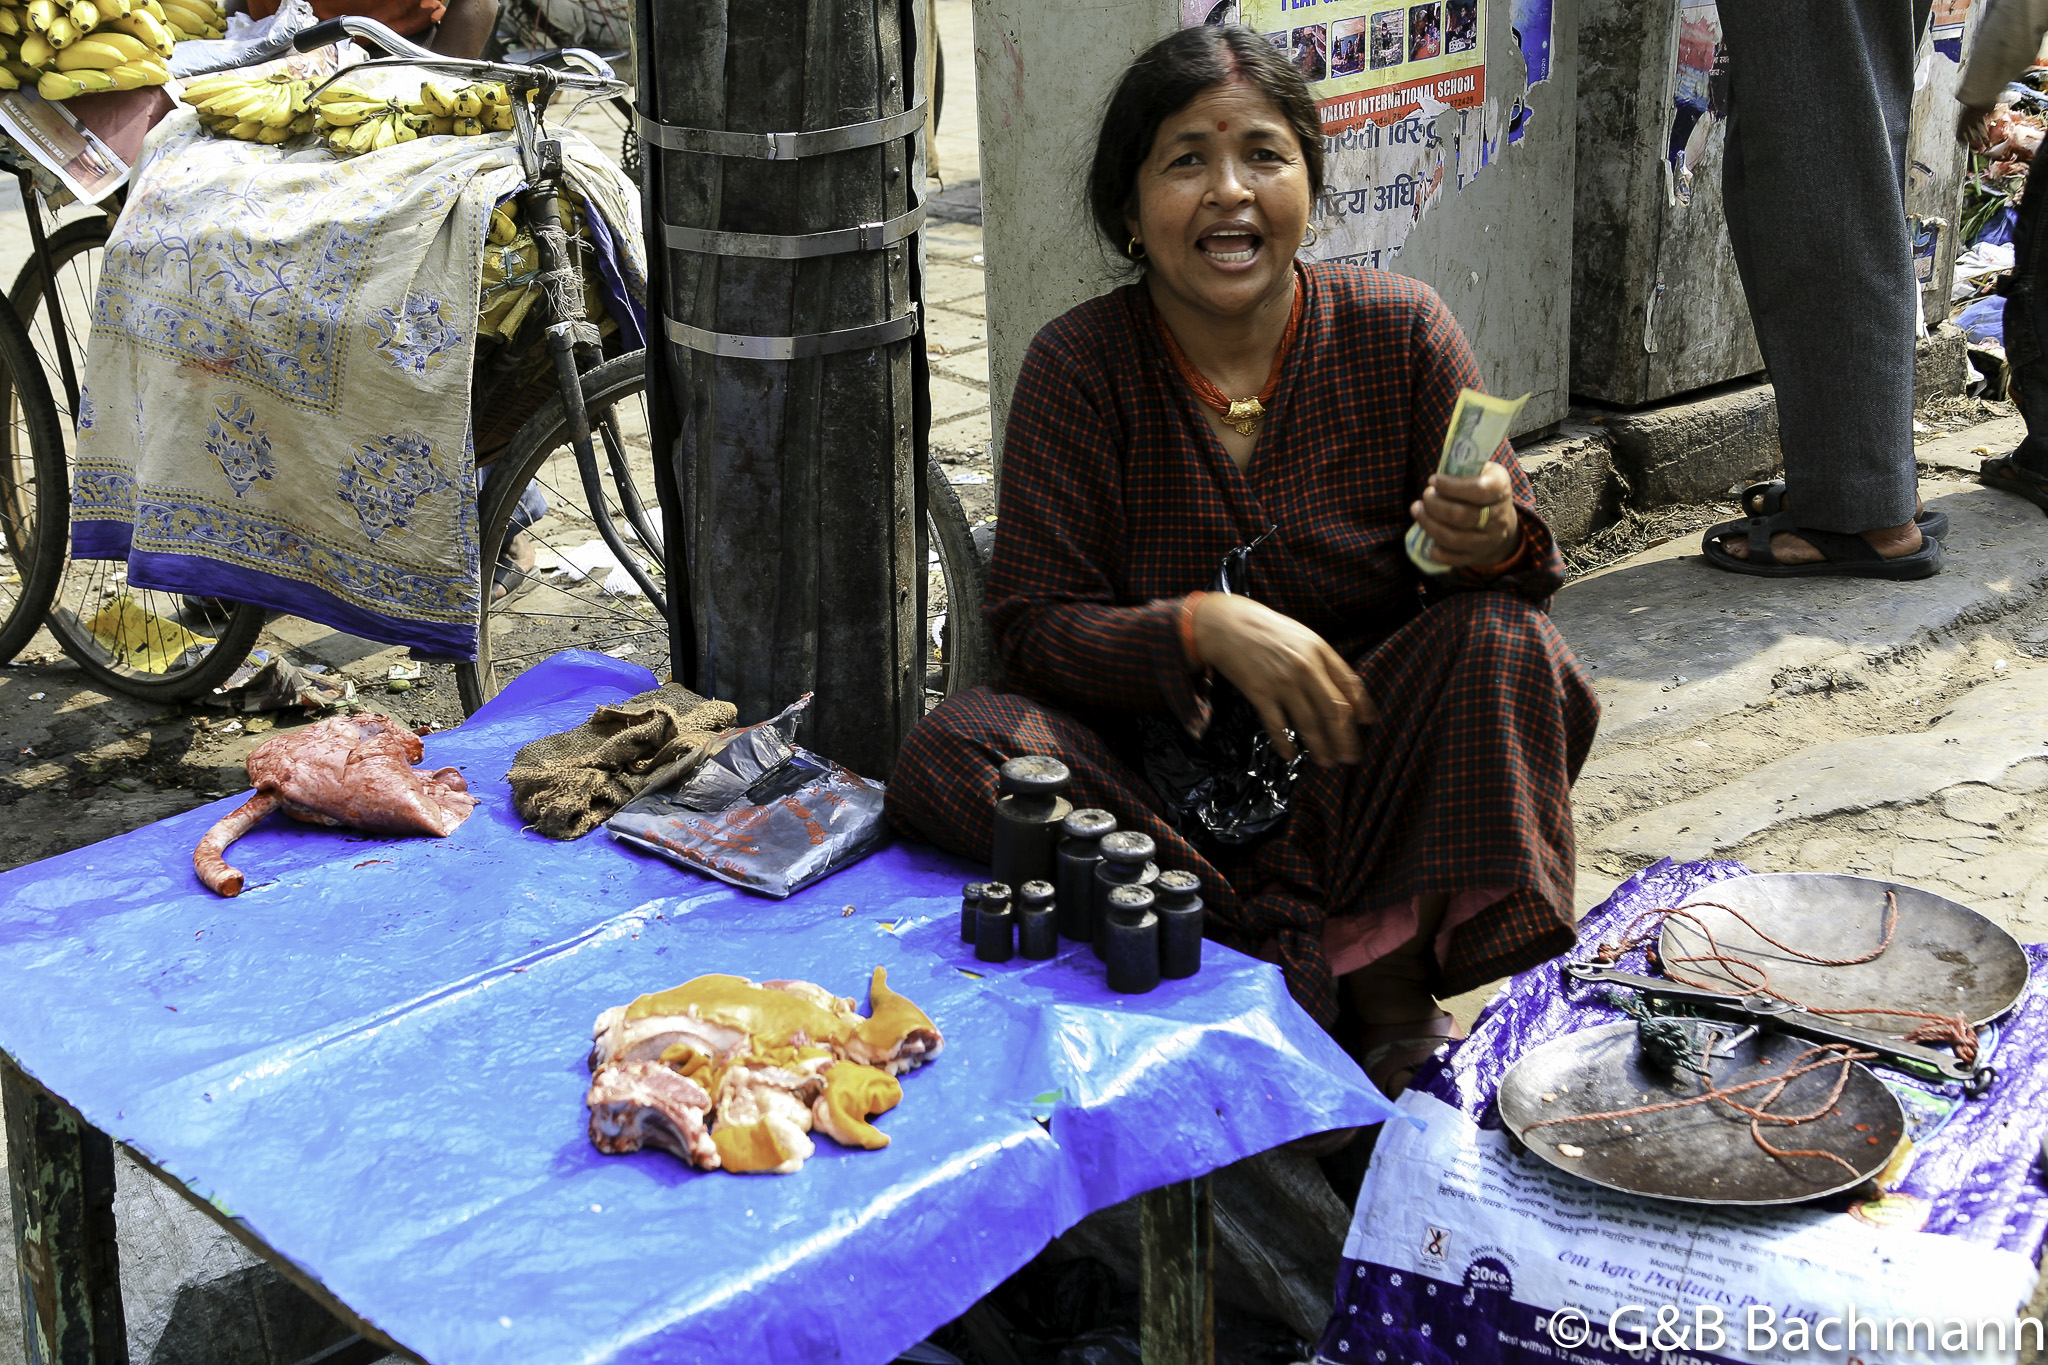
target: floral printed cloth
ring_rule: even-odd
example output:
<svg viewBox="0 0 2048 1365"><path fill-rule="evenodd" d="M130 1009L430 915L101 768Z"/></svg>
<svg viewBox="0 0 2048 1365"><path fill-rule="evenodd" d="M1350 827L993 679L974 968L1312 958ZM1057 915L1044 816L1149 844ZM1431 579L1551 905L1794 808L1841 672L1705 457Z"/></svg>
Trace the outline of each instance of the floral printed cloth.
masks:
<svg viewBox="0 0 2048 1365"><path fill-rule="evenodd" d="M72 506L74 556L126 559L132 585L256 602L376 640L472 658L482 593L469 403L478 293L491 208L524 183L512 135L426 138L349 158L212 137L182 108L156 129L107 249L96 296L80 408ZM602 272L636 303L645 293L637 192L587 140L561 131L570 183L611 226Z"/></svg>

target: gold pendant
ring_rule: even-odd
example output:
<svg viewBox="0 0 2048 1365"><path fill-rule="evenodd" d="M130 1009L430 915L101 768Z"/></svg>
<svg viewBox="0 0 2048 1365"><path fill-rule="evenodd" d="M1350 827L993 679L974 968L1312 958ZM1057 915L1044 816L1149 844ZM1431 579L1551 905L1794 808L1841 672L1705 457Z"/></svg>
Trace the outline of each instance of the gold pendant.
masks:
<svg viewBox="0 0 2048 1365"><path fill-rule="evenodd" d="M1257 397L1232 401L1223 420L1246 436L1254 435L1266 412Z"/></svg>

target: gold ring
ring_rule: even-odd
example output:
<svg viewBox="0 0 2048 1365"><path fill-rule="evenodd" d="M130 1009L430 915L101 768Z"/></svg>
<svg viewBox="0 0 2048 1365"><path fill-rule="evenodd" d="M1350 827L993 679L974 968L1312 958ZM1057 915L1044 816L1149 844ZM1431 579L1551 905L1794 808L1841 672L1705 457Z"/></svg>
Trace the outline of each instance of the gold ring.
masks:
<svg viewBox="0 0 2048 1365"><path fill-rule="evenodd" d="M1484 529L1487 525L1490 517L1491 505L1488 504L1481 509L1476 525L1478 529Z"/></svg>

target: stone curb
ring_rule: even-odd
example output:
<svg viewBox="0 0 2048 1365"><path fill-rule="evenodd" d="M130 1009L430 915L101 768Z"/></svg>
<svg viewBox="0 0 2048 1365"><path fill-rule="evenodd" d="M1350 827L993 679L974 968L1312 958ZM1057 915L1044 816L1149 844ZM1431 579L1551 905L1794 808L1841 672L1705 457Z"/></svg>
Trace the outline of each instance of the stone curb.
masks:
<svg viewBox="0 0 2048 1365"><path fill-rule="evenodd" d="M1720 502L1741 484L1773 476L1782 469L1774 391L1767 380L1740 380L1713 390L1630 411L1579 408L1552 434L1517 449L1536 490L1538 503L1560 544L1574 545L1618 520L1624 503L1641 512L1668 505ZM1917 349L1915 408L1935 397L1963 393L1966 370L1966 337L1946 322Z"/></svg>

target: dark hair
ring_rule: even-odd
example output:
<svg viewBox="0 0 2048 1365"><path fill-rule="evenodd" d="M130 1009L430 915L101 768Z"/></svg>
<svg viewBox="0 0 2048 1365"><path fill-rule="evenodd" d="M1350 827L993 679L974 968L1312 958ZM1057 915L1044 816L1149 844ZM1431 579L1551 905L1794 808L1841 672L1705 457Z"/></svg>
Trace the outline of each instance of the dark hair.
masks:
<svg viewBox="0 0 2048 1365"><path fill-rule="evenodd" d="M1129 235L1126 221L1135 210L1137 172L1150 153L1160 125L1207 90L1240 79L1272 101L1299 140L1313 202L1323 190L1325 169L1321 124L1315 102L1299 69L1264 37L1240 25L1203 25L1182 29L1154 44L1132 61L1105 106L1088 180L1088 202L1097 228L1120 258Z"/></svg>

